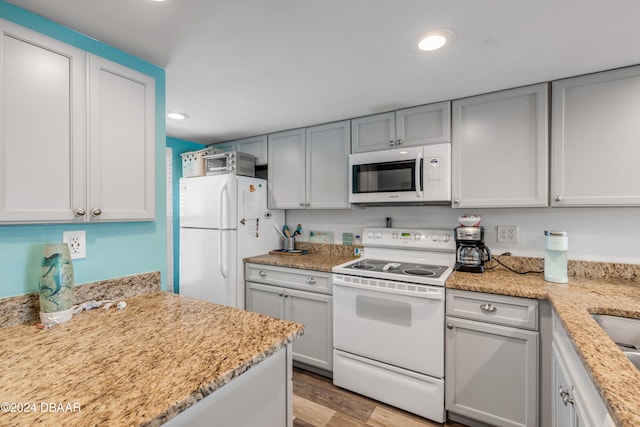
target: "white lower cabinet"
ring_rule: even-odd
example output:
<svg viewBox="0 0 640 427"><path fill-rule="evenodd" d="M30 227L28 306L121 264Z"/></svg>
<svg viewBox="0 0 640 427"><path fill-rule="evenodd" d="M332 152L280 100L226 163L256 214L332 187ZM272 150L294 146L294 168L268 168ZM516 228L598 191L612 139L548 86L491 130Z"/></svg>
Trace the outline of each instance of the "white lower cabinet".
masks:
<svg viewBox="0 0 640 427"><path fill-rule="evenodd" d="M291 349L289 345L246 371L200 401L189 407L166 423L165 427L202 427L215 425L220 426L247 427L262 426L282 426L293 427L293 395Z"/></svg>
<svg viewBox="0 0 640 427"><path fill-rule="evenodd" d="M554 310L553 315L552 371L553 384L552 388L553 396L552 404L553 427L606 427L615 425L578 355L574 349Z"/></svg>
<svg viewBox="0 0 640 427"><path fill-rule="evenodd" d="M247 310L303 324L305 328L304 335L293 343L293 360L308 367L320 368L320 373L331 372L333 368L332 355L333 344L332 331L332 299L330 283L330 274L321 272L253 264L246 264L246 304Z"/></svg>
<svg viewBox="0 0 640 427"><path fill-rule="evenodd" d="M477 421L495 426L538 426L538 359L539 343L537 300L453 290L447 290L445 393L445 407L452 419L457 415L469 420Z"/></svg>

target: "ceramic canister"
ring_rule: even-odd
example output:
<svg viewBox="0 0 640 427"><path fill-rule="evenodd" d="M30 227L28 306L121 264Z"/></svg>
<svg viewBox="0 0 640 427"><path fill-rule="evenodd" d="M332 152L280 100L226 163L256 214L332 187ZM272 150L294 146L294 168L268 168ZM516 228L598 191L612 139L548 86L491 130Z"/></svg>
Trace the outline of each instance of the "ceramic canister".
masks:
<svg viewBox="0 0 640 427"><path fill-rule="evenodd" d="M39 284L40 315L42 323L46 325L65 322L71 319L72 315L73 295L74 277L72 264L68 245L65 243L49 243L44 246L44 251L41 266L41 272Z"/></svg>

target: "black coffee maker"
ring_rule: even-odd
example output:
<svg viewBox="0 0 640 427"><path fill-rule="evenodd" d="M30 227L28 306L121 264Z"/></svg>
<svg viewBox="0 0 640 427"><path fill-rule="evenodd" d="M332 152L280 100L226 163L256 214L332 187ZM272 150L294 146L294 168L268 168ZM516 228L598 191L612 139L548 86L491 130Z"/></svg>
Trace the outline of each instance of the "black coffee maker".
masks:
<svg viewBox="0 0 640 427"><path fill-rule="evenodd" d="M478 273L484 272L484 265L491 260L491 254L488 247L484 245L484 227L480 226L473 227L459 226L454 229L456 245L456 260L455 269L459 271Z"/></svg>

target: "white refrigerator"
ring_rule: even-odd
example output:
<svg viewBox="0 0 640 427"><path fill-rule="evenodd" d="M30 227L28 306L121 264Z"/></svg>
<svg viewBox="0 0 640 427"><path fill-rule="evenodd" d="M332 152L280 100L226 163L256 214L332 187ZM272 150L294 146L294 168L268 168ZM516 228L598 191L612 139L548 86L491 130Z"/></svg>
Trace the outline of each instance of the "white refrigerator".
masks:
<svg viewBox="0 0 640 427"><path fill-rule="evenodd" d="M274 227L284 225L284 210L267 210L267 183L264 179L232 175L201 176L180 179L180 249L179 290L180 294L242 309L245 307L244 258L264 254L281 247L281 239Z"/></svg>

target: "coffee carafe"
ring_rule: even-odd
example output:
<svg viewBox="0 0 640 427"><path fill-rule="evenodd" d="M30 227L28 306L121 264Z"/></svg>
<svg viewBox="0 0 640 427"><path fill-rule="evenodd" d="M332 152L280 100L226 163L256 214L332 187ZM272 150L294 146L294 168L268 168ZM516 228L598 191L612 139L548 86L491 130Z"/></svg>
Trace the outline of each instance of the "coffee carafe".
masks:
<svg viewBox="0 0 640 427"><path fill-rule="evenodd" d="M484 265L491 260L491 254L488 247L484 245L484 227L480 226L473 227L459 226L454 229L456 245L456 260L455 269L459 271L471 272L476 273L480 273L484 271Z"/></svg>

